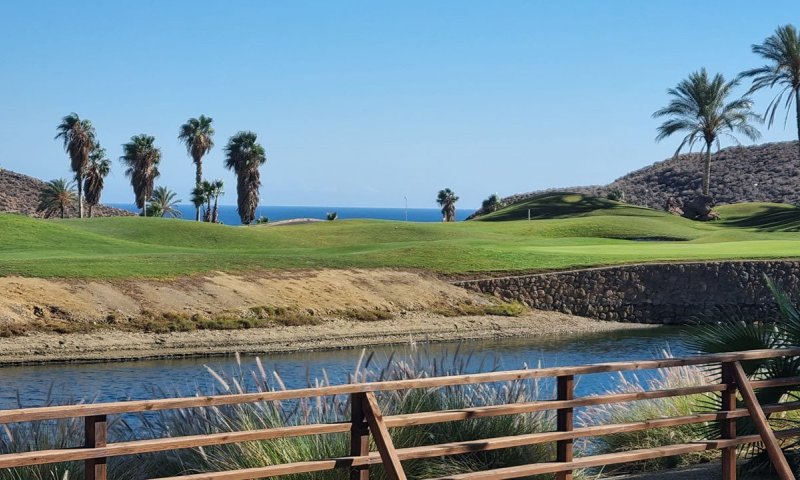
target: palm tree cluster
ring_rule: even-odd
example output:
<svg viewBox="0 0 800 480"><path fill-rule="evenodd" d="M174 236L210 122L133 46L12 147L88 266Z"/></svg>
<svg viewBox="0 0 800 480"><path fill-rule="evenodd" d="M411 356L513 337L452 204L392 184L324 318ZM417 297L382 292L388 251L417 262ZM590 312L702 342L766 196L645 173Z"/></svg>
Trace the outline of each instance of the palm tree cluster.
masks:
<svg viewBox="0 0 800 480"><path fill-rule="evenodd" d="M91 217L93 207L99 204L106 177L110 174L111 163L105 150L96 139L96 132L91 122L72 112L59 123L56 139L62 139L70 160L78 191L76 195L64 197L63 209L41 206L48 217L60 212L63 217L70 205L77 199L79 215L82 219L84 200ZM125 174L130 180L137 208L141 209L143 216L179 217L177 194L165 187L155 187L155 181L160 176L159 167L162 157L161 149L157 147L153 136L142 134L131 137L130 141L122 145L123 153L119 160L126 168ZM224 193L224 184L222 180L207 181L203 179L203 159L214 146L213 118L201 114L198 118L190 118L181 126L177 137L184 145L195 166L195 186L191 192L191 199L196 209L195 220L219 223L219 199ZM265 149L258 142L254 132L239 132L231 138L225 150L226 155L225 166L237 175L238 210L243 224L252 223L259 202L260 174L259 169L266 161ZM70 183L59 179L51 182L43 194L51 197L53 184L64 190L71 191Z"/></svg>
<svg viewBox="0 0 800 480"><path fill-rule="evenodd" d="M57 129L58 133L55 138L63 140L63 146L71 161L71 170L74 172L78 190L78 207L79 217L83 219L83 201L84 179L89 162L96 143L94 127L89 120L82 119L75 113L71 113L63 118Z"/></svg>
<svg viewBox="0 0 800 480"><path fill-rule="evenodd" d="M684 136L675 153L676 157L685 147L691 149L697 144L702 144L704 161L702 191L705 196L710 196L711 156L712 147L719 149L721 137L727 137L738 143L737 133L755 141L761 134L752 124L768 120L768 126L772 126L777 108L782 105L787 111L787 121L791 107L794 102L798 125L798 146L800 150L800 34L793 25L785 25L780 27L762 43L752 46L752 51L767 61L764 66L743 72L732 80L726 80L722 74L711 75L703 68L691 74L674 88L667 90L671 100L668 105L652 114L656 118L666 117L666 121L658 128L657 142L680 132ZM781 90L770 103L763 117L754 113L752 100L749 96L756 91L776 87ZM753 80L751 86L744 96L736 97L733 90L746 78Z"/></svg>

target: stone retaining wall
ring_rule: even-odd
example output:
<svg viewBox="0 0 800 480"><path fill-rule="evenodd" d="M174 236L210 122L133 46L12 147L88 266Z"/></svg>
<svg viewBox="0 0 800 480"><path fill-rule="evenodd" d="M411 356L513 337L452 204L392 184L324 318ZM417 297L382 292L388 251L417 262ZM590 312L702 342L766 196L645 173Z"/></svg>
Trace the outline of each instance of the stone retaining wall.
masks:
<svg viewBox="0 0 800 480"><path fill-rule="evenodd" d="M472 290L494 295L507 300L517 300L537 309L556 311L598 319L628 322L675 324L686 323L698 317L719 317L724 310L732 308L754 318L765 318L775 315L777 308L765 280L765 275L792 293L800 287L800 261L732 261L676 264L643 264L477 280L460 281L455 284Z"/></svg>

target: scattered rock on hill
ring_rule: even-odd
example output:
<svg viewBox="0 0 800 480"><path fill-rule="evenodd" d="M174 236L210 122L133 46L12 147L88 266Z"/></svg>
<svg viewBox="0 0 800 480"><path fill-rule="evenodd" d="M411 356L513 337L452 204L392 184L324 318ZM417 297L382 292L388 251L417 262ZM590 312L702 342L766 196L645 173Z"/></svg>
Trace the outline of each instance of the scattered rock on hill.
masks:
<svg viewBox="0 0 800 480"><path fill-rule="evenodd" d="M38 217L43 216L36 212L39 195L47 183L38 179L6 170L0 168L0 213L16 213ZM135 214L126 210L99 205L93 208L93 216L97 217L120 216L130 216ZM78 217L77 204L67 211L68 217Z"/></svg>
<svg viewBox="0 0 800 480"><path fill-rule="evenodd" d="M673 196L669 196L667 200L665 207L665 209L668 213L679 216L684 216L683 203L681 199Z"/></svg>

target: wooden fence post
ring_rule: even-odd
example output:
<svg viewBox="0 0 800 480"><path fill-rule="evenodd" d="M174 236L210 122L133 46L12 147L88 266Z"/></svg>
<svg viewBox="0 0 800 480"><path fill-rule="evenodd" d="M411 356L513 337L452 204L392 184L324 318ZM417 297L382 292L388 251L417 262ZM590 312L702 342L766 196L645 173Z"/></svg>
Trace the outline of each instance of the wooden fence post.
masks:
<svg viewBox="0 0 800 480"><path fill-rule="evenodd" d="M93 416L85 417L85 448L105 447L107 444L107 417L104 415ZM85 460L84 464L85 480L107 480L107 458L100 458L98 459L91 459Z"/></svg>
<svg viewBox="0 0 800 480"><path fill-rule="evenodd" d="M721 410L728 412L736 410L736 391L734 367L733 363L729 362L722 363L721 378L721 382L727 386L727 389L721 392ZM736 480L737 470L737 465L736 446L722 448L722 480ZM736 419L728 419L720 422L721 436L724 439L735 439L737 434L736 429Z"/></svg>
<svg viewBox="0 0 800 480"><path fill-rule="evenodd" d="M776 471L779 480L795 480L795 477L782 450L757 398L747 376L742 367L740 362L737 361L733 363L733 371L737 385L752 420L761 438L773 466Z"/></svg>
<svg viewBox="0 0 800 480"><path fill-rule="evenodd" d="M406 476L397 454L392 440L390 436L377 402L376 398L373 392L367 392L362 394L362 400L364 408L364 413L371 433L381 458L383 467L388 480L406 480Z"/></svg>
<svg viewBox="0 0 800 480"><path fill-rule="evenodd" d="M369 454L369 429L364 412L365 408L364 402L365 398L363 394L351 394L350 398L351 402L351 419L350 442L350 456L365 456ZM369 480L369 468L367 464L363 466L352 467L350 471L350 480Z"/></svg>
<svg viewBox="0 0 800 480"><path fill-rule="evenodd" d="M568 375L557 377L557 400L570 400L574 399L574 376ZM564 432L572 431L574 426L573 421L573 408L557 409L557 431ZM571 462L573 459L573 440L558 440L556 446L557 462ZM573 480L573 474L571 470L570 471L558 472L556 475L556 480Z"/></svg>

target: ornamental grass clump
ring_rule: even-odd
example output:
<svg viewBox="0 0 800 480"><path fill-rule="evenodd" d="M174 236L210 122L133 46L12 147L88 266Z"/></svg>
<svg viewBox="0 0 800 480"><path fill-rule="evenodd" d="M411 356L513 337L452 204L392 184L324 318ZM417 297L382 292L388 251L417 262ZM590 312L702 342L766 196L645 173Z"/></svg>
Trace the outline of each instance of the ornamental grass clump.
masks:
<svg viewBox="0 0 800 480"><path fill-rule="evenodd" d="M597 425L627 423L659 418L687 416L715 409L718 396L711 394L692 395L601 405L580 410L575 421L581 427ZM580 447L593 454L610 453L658 447L667 445L687 443L703 439L708 433L708 425L704 423L613 434L585 440ZM699 367L688 366L657 370L651 378L643 378L639 375L618 373L617 386L603 394L617 394L680 388L707 384L713 380L715 374ZM606 467L605 471L624 472L644 472L689 465L710 461L718 452L702 452L678 456L661 458ZM665 352L664 357L671 358L670 352Z"/></svg>
<svg viewBox="0 0 800 480"><path fill-rule="evenodd" d="M350 418L349 395L208 408L166 411L144 421L151 430L170 436L205 434L317 423L347 422ZM161 454L159 475L239 469L349 455L349 434L343 433L271 440L183 450ZM388 415L538 400L543 397L537 380L385 392L377 394L382 413ZM395 448L514 435L553 430L555 422L551 411L526 414L390 429ZM421 378L435 376L464 374L472 361L471 356L457 352L436 357L413 349L403 356L393 355L383 361L363 354L348 379L350 383ZM402 462L408 478L428 478L456 473L553 460L553 445L544 444L448 457ZM246 373L237 360L238 368L232 374L208 370L216 381L216 393L238 393L286 389L278 372L267 372L260 360L256 358L254 370ZM329 479L342 478L342 470L292 476L299 478ZM323 378L310 381L308 387L331 385L326 373ZM380 466L372 466L370 478L385 478ZM479 366L478 371L497 370L497 361Z"/></svg>

